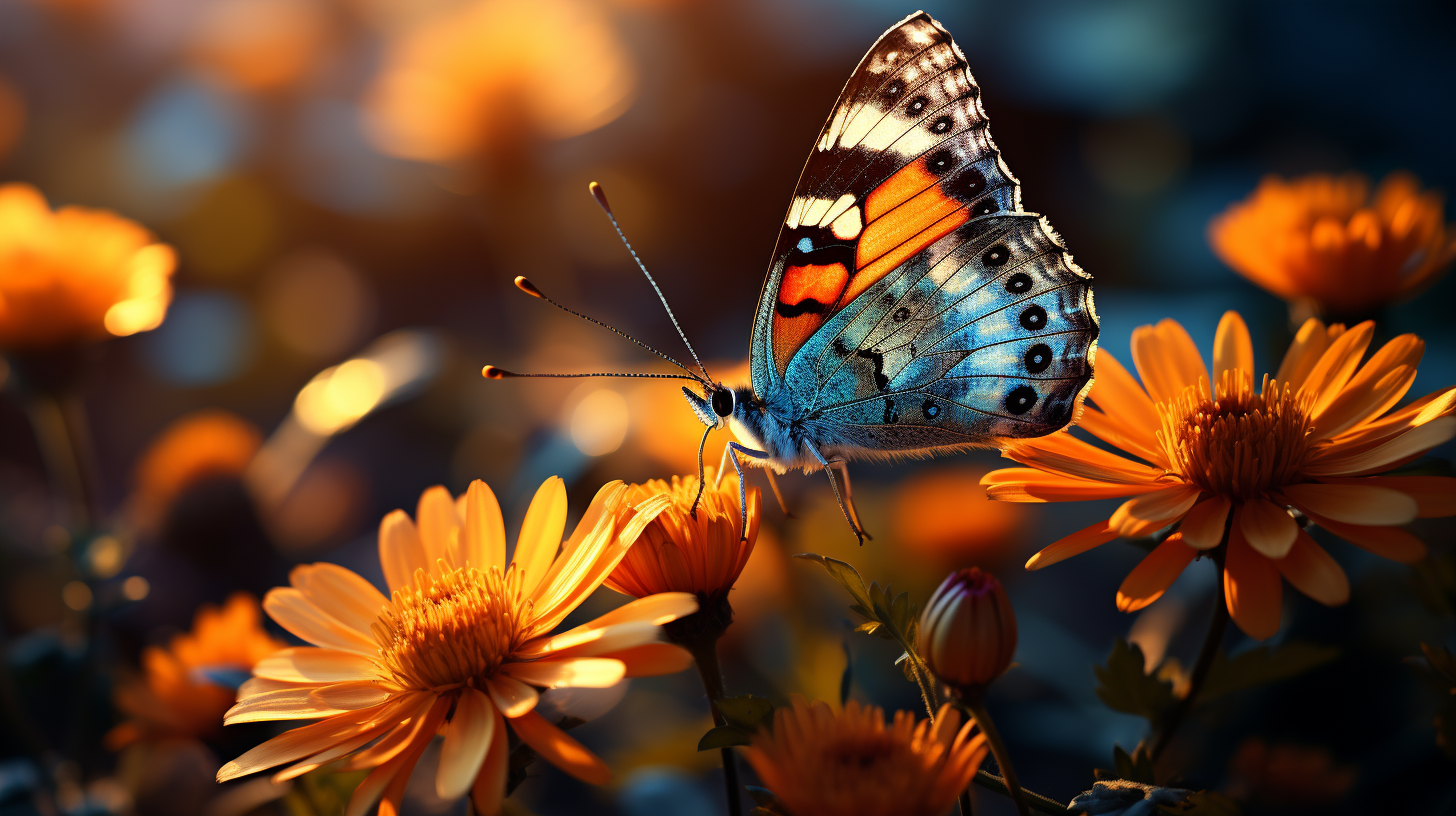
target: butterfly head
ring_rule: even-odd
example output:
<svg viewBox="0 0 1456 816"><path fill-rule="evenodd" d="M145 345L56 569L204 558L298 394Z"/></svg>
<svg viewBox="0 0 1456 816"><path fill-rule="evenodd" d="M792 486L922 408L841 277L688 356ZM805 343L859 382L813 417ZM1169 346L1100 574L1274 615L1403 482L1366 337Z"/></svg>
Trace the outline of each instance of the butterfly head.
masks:
<svg viewBox="0 0 1456 816"><path fill-rule="evenodd" d="M726 419L734 414L737 407L738 400L733 390L720 384L708 382L704 384L705 395L701 396L686 386L681 389L694 413L705 426L711 428L719 427Z"/></svg>

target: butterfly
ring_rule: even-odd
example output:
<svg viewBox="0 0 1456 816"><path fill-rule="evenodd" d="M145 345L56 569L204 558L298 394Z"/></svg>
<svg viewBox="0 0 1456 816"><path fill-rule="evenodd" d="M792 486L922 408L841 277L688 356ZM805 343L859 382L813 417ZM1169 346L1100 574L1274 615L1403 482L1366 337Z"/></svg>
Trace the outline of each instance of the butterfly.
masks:
<svg viewBox="0 0 1456 816"><path fill-rule="evenodd" d="M637 257L697 365L696 371L616 330L687 373L635 375L695 380L701 391L681 389L705 429L698 458L710 432L728 425L736 438L723 451L743 480L743 462L766 468L777 496L773 473L823 471L860 544L867 536L853 503L847 461L926 456L995 445L1004 440L1047 435L1071 425L1090 386L1099 327L1089 275L1079 268L1044 217L1022 210L1020 188L990 136L981 96L963 53L943 26L919 11L880 35L846 83L806 162L778 237L752 325L749 387L730 388L710 378L647 269ZM603 192L594 182L590 190L622 234ZM518 277L520 289L549 301L535 286ZM486 377L527 376L485 366Z"/></svg>

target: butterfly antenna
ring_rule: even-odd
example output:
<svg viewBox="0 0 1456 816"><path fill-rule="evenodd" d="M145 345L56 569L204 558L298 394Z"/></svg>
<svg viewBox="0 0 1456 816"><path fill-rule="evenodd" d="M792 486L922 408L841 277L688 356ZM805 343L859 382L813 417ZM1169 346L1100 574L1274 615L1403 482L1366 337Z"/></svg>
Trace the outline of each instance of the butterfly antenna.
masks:
<svg viewBox="0 0 1456 816"><path fill-rule="evenodd" d="M602 188L596 181L589 182L589 191L606 214L622 242L653 288L676 330L706 379L711 381L711 377L687 337L660 288L625 236L609 204Z"/></svg>
<svg viewBox="0 0 1456 816"><path fill-rule="evenodd" d="M541 290L523 276L517 276L514 281L516 287L528 295L543 300L561 310L589 322L607 329L683 370L689 376L683 377L672 376L676 378L689 379L702 383L706 382L690 369L674 358L661 351L610 325L560 304L544 294ZM591 374L592 375L528 375L531 376L630 376L625 375ZM664 377L668 375L629 375L633 376L654 376ZM508 376L529 376L511 374ZM487 365L487 369L494 368Z"/></svg>
<svg viewBox="0 0 1456 816"><path fill-rule="evenodd" d="M481 374L484 378L497 380L509 378L586 378L603 377L688 380L696 382L702 382L695 374L685 375L658 373L603 372L587 373L518 373L505 370L492 365L487 365L482 368Z"/></svg>

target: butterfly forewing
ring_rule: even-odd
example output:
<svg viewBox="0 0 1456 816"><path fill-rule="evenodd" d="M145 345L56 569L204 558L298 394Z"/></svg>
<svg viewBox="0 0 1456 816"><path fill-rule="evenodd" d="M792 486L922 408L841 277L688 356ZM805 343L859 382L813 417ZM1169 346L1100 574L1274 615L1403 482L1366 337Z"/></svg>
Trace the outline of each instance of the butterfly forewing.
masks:
<svg viewBox="0 0 1456 816"><path fill-rule="evenodd" d="M1097 326L1088 276L1076 266L1044 219L1021 211L1020 188L992 142L980 95L960 50L938 24L922 13L908 18L877 40L846 85L806 164L779 239L754 325L752 374L757 394L786 393L799 418L843 439L844 451L889 452L986 444L997 438L1044 435L1069 423L1089 383Z"/></svg>

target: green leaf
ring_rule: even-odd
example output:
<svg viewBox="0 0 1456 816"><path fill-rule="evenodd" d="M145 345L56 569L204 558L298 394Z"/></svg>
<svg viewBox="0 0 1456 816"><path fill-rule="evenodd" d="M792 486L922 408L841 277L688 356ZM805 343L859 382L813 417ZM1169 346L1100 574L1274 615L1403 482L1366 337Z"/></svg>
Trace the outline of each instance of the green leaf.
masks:
<svg viewBox="0 0 1456 816"><path fill-rule="evenodd" d="M740 730L751 734L762 728L771 727L774 708L773 704L765 698L750 694L745 694L732 697L721 698L713 701L714 706L726 721L727 725L736 727Z"/></svg>
<svg viewBox="0 0 1456 816"><path fill-rule="evenodd" d="M823 565L832 577L848 590L856 603L867 610L873 608L869 593L860 574L850 565L846 562L813 553L801 553L793 556L794 558L818 562Z"/></svg>
<svg viewBox="0 0 1456 816"><path fill-rule="evenodd" d="M1114 710L1143 717L1155 726L1176 702L1171 682L1146 674L1144 670L1145 659L1139 646L1118 638L1106 666L1094 666L1099 683L1096 693L1103 702Z"/></svg>
<svg viewBox="0 0 1456 816"><path fill-rule="evenodd" d="M1216 657L1198 699L1201 704L1224 695L1296 676L1335 659L1340 652L1337 648L1302 642L1290 641L1277 647L1263 646L1248 650L1230 659L1221 654Z"/></svg>
<svg viewBox="0 0 1456 816"><path fill-rule="evenodd" d="M883 625L877 621L869 621L856 626L854 631L865 634L875 634L881 629ZM888 637L886 633L881 633L881 637Z"/></svg>
<svg viewBox="0 0 1456 816"><path fill-rule="evenodd" d="M753 732L742 729L733 725L715 726L706 732L699 742L697 751L703 751L735 746L745 746L751 744L751 739Z"/></svg>

